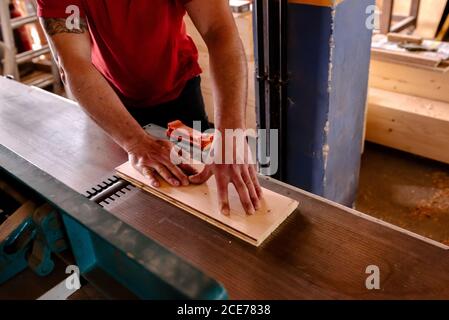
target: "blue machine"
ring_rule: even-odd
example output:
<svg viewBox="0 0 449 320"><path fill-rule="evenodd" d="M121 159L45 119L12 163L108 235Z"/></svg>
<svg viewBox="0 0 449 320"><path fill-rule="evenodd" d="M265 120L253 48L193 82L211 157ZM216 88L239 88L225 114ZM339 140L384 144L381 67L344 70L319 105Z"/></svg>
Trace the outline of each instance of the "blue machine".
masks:
<svg viewBox="0 0 449 320"><path fill-rule="evenodd" d="M33 202L27 202L21 206L18 210L5 221L2 230L5 233L7 228L14 228L9 235L0 242L0 284L5 282L29 266L38 276L45 276L51 273L54 268L54 263L52 257L52 253L62 253L67 247L64 237L64 233L57 213L50 205L44 205L38 208Z"/></svg>
<svg viewBox="0 0 449 320"><path fill-rule="evenodd" d="M20 184L36 197L39 203L45 203L35 209L32 205L21 222L0 246L0 284L29 266L39 275L45 275L53 270L52 254L61 252L67 247L63 237L66 233L82 277L94 286L108 298L175 299L227 299L227 293L222 285L168 250L109 213L95 202L76 192L2 146L0 146L0 176ZM16 247L15 253L9 253L8 248L12 248L13 243ZM96 197L102 197L100 192Z"/></svg>

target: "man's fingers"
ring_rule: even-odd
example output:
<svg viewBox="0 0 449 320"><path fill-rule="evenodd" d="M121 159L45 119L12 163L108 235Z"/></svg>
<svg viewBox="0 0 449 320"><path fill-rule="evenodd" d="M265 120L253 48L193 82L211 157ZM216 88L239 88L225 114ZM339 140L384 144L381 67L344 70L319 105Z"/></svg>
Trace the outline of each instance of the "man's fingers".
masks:
<svg viewBox="0 0 449 320"><path fill-rule="evenodd" d="M246 212L246 213L251 215L255 213L255 210L249 194L248 188L240 175L236 175L232 180L233 183L239 195L240 199L240 200Z"/></svg>
<svg viewBox="0 0 449 320"><path fill-rule="evenodd" d="M263 191L258 179L257 171L254 165L250 165L249 168L249 170L250 176L259 199L262 199L263 197Z"/></svg>
<svg viewBox="0 0 449 320"><path fill-rule="evenodd" d="M249 169L245 168L244 168L242 172L242 177L245 184L247 188L253 205L256 210L259 210L261 206L260 203L259 197L256 190L253 182L250 176Z"/></svg>
<svg viewBox="0 0 449 320"><path fill-rule="evenodd" d="M145 178L147 178L150 182L151 185L156 188L160 187L160 184L153 169L152 168L144 167L141 171Z"/></svg>
<svg viewBox="0 0 449 320"><path fill-rule="evenodd" d="M170 162L166 164L166 168L170 170L172 175L173 175L180 181L183 186L185 186L189 185L189 180L187 175L177 166L176 166Z"/></svg>
<svg viewBox="0 0 449 320"><path fill-rule="evenodd" d="M198 174L198 172L195 168L188 164L180 164L179 167L188 177L191 176Z"/></svg>
<svg viewBox="0 0 449 320"><path fill-rule="evenodd" d="M158 164L153 167L163 179L173 186L177 187L181 185L180 184L179 180L174 177L171 173L165 166Z"/></svg>
<svg viewBox="0 0 449 320"><path fill-rule="evenodd" d="M209 166L205 166L204 170L197 174L190 177L189 178L190 182L194 184L201 184L207 181L212 175L212 171L211 171Z"/></svg>
<svg viewBox="0 0 449 320"><path fill-rule="evenodd" d="M218 182L220 181L217 180L217 185L218 199L220 211L223 215L228 216L230 215L230 210L228 194L228 183L223 181Z"/></svg>

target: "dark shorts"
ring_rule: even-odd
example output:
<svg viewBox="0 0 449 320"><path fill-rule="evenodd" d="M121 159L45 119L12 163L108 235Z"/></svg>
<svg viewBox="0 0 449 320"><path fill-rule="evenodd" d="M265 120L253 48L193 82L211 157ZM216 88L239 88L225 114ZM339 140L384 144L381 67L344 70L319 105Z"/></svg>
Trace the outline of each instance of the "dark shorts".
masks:
<svg viewBox="0 0 449 320"><path fill-rule="evenodd" d="M201 121L202 132L210 128L201 90L201 79L199 76L188 81L180 96L175 100L156 106L145 108L127 108L130 113L139 123L142 127L149 124L155 124L160 126L166 128L168 123L177 120L181 120L186 125L193 128L193 121Z"/></svg>

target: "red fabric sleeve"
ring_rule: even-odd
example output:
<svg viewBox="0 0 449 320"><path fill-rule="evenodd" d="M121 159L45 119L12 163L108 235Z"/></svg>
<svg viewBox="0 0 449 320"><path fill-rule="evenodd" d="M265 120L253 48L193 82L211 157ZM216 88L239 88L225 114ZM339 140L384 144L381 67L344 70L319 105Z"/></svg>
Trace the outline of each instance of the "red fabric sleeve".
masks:
<svg viewBox="0 0 449 320"><path fill-rule="evenodd" d="M83 18L84 14L82 4L82 0L37 0L37 16L45 18L66 18L72 14L70 13L66 13L67 7L74 5L78 7L80 11L80 14Z"/></svg>

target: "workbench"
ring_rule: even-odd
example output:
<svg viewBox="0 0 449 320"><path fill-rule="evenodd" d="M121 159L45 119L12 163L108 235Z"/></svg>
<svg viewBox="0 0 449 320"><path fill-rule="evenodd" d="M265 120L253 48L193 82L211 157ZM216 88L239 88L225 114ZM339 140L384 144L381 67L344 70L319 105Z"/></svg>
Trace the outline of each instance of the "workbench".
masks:
<svg viewBox="0 0 449 320"><path fill-rule="evenodd" d="M358 212L268 178L260 177L263 186L299 201L299 206L295 213L258 249L149 194L129 186L95 206L102 206L114 219L118 219L128 228L164 247L223 285L230 299L449 299L449 262L448 247L411 233ZM2 153L11 153L21 158L16 163L37 168L60 184L87 198L114 175L114 168L126 161L128 157L75 103L33 87L28 87L11 80L0 78L0 144L7 148L0 149ZM364 284L368 276L366 270L371 264L380 268L380 290L368 290ZM45 185L28 181L35 189L42 188L41 194L46 196ZM114 232L123 237L119 229L108 230L108 239L114 239ZM98 230L102 221L96 221ZM74 211L83 211L83 206Z"/></svg>

